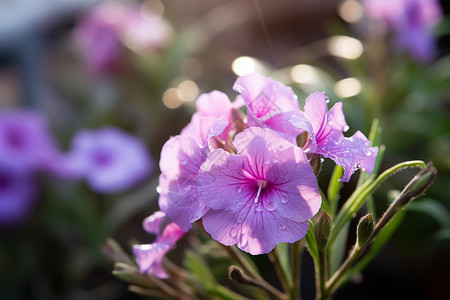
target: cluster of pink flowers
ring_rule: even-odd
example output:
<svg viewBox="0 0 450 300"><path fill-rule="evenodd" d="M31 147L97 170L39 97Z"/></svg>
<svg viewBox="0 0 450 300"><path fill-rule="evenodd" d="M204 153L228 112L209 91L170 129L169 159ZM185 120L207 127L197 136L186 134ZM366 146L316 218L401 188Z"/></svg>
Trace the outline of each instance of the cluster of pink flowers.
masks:
<svg viewBox="0 0 450 300"><path fill-rule="evenodd" d="M346 182L358 167L372 173L378 151L359 130L350 138L344 137L343 132L348 129L342 109L342 103L337 103L329 112L327 106L328 100L324 93L314 93L308 97L303 111L299 107L297 98L292 89L270 78L255 73L237 78L234 88L239 94L233 103L222 92L216 91L200 96L196 103L197 111L180 135L173 137L163 146L160 163L161 173L159 181L159 205L162 212L156 212L157 217L169 219L159 224L154 215L144 221L144 226L148 232L159 233L155 243L146 245L135 245L134 252L142 272L150 273L162 278L167 276L162 270L161 264L162 258L181 236L191 228L193 222L201 218L204 229L216 240L225 245L235 245L252 255L268 253L280 242L294 243L304 237L309 228L309 220L319 211L321 202L317 180L310 162L315 161L321 157L330 158L343 167L345 172L340 180ZM307 133L308 139L304 145L297 145L297 136ZM242 113L243 106L247 114ZM150 223L153 229L149 230Z"/></svg>

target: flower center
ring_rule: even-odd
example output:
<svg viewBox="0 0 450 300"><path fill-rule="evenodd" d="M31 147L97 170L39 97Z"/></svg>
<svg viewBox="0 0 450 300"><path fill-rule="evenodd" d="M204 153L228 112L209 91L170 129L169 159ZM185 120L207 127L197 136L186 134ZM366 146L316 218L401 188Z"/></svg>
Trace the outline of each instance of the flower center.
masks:
<svg viewBox="0 0 450 300"><path fill-rule="evenodd" d="M267 182L264 180L258 180L258 189L257 194L254 200L254 203L257 203L258 202L261 191L261 190L267 186Z"/></svg>

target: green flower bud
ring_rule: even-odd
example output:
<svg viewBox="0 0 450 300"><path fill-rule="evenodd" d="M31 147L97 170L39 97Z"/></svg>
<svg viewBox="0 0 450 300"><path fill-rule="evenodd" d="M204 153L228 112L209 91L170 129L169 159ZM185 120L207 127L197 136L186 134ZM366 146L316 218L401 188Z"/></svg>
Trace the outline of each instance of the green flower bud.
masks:
<svg viewBox="0 0 450 300"><path fill-rule="evenodd" d="M374 223L373 219L372 214L367 214L361 218L357 226L357 241L356 248L361 249L365 243L369 240L374 230Z"/></svg>
<svg viewBox="0 0 450 300"><path fill-rule="evenodd" d="M327 213L326 212L322 210L319 215L314 225L314 233L319 251L324 251L329 237L330 235L332 225L331 220Z"/></svg>

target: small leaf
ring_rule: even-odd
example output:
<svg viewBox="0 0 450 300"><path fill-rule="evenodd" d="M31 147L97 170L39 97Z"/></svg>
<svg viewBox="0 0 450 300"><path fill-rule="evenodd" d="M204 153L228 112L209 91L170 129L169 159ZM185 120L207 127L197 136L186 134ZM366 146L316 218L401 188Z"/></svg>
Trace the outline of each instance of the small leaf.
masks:
<svg viewBox="0 0 450 300"><path fill-rule="evenodd" d="M305 237L306 243L311 256L315 262L319 265L319 255L317 243L314 234L314 225L312 221L310 220L309 219L310 226L308 231Z"/></svg>

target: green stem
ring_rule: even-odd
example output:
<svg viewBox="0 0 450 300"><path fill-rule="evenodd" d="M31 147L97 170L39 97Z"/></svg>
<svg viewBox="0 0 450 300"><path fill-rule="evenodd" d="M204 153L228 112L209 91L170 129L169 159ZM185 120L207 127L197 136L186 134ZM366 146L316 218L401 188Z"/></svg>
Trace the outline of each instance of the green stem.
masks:
<svg viewBox="0 0 450 300"><path fill-rule="evenodd" d="M292 247L292 272L293 283L290 295L292 300L300 299L300 280L301 260L301 256L304 248L303 239L294 243Z"/></svg>
<svg viewBox="0 0 450 300"><path fill-rule="evenodd" d="M292 290L289 283L285 273L283 271L281 267L280 260L279 262L278 256L275 252L275 249L268 253L268 257L269 259L272 263L279 278L284 291L288 293Z"/></svg>
<svg viewBox="0 0 450 300"><path fill-rule="evenodd" d="M318 275L316 278L316 289L317 287L319 291L317 294L317 299L326 299L325 291L326 273L327 275L326 265L327 267L326 260L326 251L320 250L319 251L319 266Z"/></svg>

